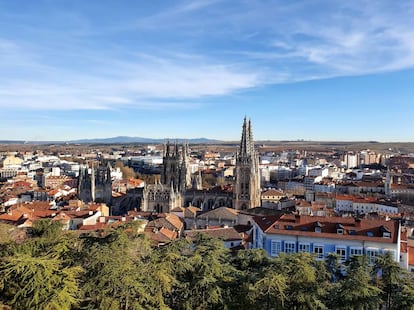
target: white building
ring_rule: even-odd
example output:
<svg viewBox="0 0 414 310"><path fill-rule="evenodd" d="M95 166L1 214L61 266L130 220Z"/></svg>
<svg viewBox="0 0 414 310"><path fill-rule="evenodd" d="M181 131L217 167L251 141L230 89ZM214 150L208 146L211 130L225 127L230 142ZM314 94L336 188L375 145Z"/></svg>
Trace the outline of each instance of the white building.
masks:
<svg viewBox="0 0 414 310"><path fill-rule="evenodd" d="M252 248L261 248L265 250L270 257L277 256L281 253L290 253L305 252L312 253L320 260L325 259L329 253L333 253L337 254L342 262L344 262L354 256L363 255L367 255L371 263L374 263L376 256L389 251L396 262L400 262L400 225L399 221L393 221L336 217L299 216L299 215L286 214L279 216L259 216L254 218L253 237Z"/></svg>
<svg viewBox="0 0 414 310"><path fill-rule="evenodd" d="M359 165L359 154L350 153L346 153L348 154L345 154L344 161L347 168L351 168L358 167Z"/></svg>
<svg viewBox="0 0 414 310"><path fill-rule="evenodd" d="M384 201L378 200L372 197L368 197L362 198L350 195L338 195L336 198L336 204L335 211L338 213L348 213L350 212L358 214L363 214L374 213L391 215L399 213L398 206L393 204L388 203Z"/></svg>

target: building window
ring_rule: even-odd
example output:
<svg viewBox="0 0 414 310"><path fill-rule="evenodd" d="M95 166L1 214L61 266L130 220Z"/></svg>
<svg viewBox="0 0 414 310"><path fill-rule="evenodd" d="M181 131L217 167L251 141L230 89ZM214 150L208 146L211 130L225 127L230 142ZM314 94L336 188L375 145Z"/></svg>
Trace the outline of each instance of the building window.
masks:
<svg viewBox="0 0 414 310"><path fill-rule="evenodd" d="M390 238L391 237L391 233L389 232L385 232L384 230L383 234L383 238Z"/></svg>
<svg viewBox="0 0 414 310"><path fill-rule="evenodd" d="M351 258L353 256L362 256L363 254L363 252L362 248L350 248L350 254Z"/></svg>
<svg viewBox="0 0 414 310"><path fill-rule="evenodd" d="M288 253L295 253L296 249L295 244L294 242L285 242L285 252Z"/></svg>
<svg viewBox="0 0 414 310"><path fill-rule="evenodd" d="M280 241L276 241L272 240L271 243L271 256L278 256L281 251L281 243Z"/></svg>
<svg viewBox="0 0 414 310"><path fill-rule="evenodd" d="M344 232L344 227L341 223L337 223L335 226L337 231L337 234L343 234Z"/></svg>
<svg viewBox="0 0 414 310"><path fill-rule="evenodd" d="M374 264L377 257L379 253L380 252L376 249L367 249L366 252L370 264Z"/></svg>
<svg viewBox="0 0 414 310"><path fill-rule="evenodd" d="M336 253L341 261L342 262L344 262L346 259L346 248L344 247L336 247Z"/></svg>
<svg viewBox="0 0 414 310"><path fill-rule="evenodd" d="M299 252L310 252L310 244L308 243L299 243L298 253Z"/></svg>
<svg viewBox="0 0 414 310"><path fill-rule="evenodd" d="M323 246L321 245L314 245L314 250L312 251L316 254L316 258L319 259L323 259L324 257L324 253Z"/></svg>

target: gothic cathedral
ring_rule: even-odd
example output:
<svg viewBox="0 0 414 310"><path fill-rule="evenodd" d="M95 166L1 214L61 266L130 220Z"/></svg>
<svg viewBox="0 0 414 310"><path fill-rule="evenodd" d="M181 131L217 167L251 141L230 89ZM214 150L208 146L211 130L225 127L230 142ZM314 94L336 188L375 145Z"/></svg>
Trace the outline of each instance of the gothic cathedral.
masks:
<svg viewBox="0 0 414 310"><path fill-rule="evenodd" d="M243 124L240 146L236 158L236 184L234 185L233 196L233 207L238 210L243 210L260 206L260 182L259 169L258 154L255 149L254 144L251 124L251 120L247 121L245 116Z"/></svg>
<svg viewBox="0 0 414 310"><path fill-rule="evenodd" d="M164 144L163 164L160 183L146 185L143 195L141 210L146 211L152 211L160 213L167 212L177 207L181 207L184 203L184 196L185 192L191 185L191 176L188 168L189 162L189 153L187 144L179 145L176 144L173 146L168 142Z"/></svg>

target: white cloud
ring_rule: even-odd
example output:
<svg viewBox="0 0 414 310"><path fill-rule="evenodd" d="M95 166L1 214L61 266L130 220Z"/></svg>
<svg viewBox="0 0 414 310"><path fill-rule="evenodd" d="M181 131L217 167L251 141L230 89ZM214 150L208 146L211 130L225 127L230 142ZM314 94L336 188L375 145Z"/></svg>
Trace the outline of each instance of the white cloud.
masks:
<svg viewBox="0 0 414 310"><path fill-rule="evenodd" d="M34 33L38 36L29 41L19 38L14 39L0 38L0 108L14 107L32 109L115 109L127 106L143 109L185 109L199 106L206 97L227 95L266 84L286 83L321 78L366 74L410 68L414 67L414 33L413 6L396 5L390 8L384 3L372 3L368 1L351 1L336 3L321 1L287 4L283 1L245 1L233 6L224 1L199 0L183 2L135 22L129 18L124 24L136 26L142 31L142 37L130 35L131 29L123 29L123 23L112 21L108 27L112 27L122 35L137 39L136 45L125 44L112 32L101 32L98 39L94 38L95 26L85 15L79 16L72 12L65 18L75 31L62 34L51 27L45 29L43 38L41 27ZM179 32L181 41L175 42L174 32ZM91 33L83 37L72 34L79 32ZM209 19L199 19L200 14L208 14ZM138 27L143 25L150 27L148 31Z"/></svg>
<svg viewBox="0 0 414 310"><path fill-rule="evenodd" d="M252 6L255 10L249 15L238 14L234 17L239 24L254 25L245 30L247 34L256 28L267 34L267 39L263 38L250 49L233 50L232 52L256 61L262 61L264 66L272 67L275 71L284 72L288 79L281 82L288 82L311 79L317 76L321 78L340 76L359 75L411 68L414 66L414 31L413 6L404 6L403 2L399 3L394 2L387 7L387 2L357 1L349 1L338 3L322 1L310 2L303 1L300 5L293 6L280 2L277 6L275 0ZM263 43L267 41L267 46Z"/></svg>
<svg viewBox="0 0 414 310"><path fill-rule="evenodd" d="M256 74L243 72L239 69L228 66L214 64L200 56L180 54L175 58L166 58L144 54L136 54L132 60L122 61L117 59L97 58L94 65L84 72L63 68L49 68L47 64L37 63L32 56L32 63L21 72L27 73L13 79L0 77L0 107L7 108L52 109L114 109L124 106L146 109L173 108L192 108L198 100L208 96L215 96L231 94L236 91L256 86L259 83ZM174 104L176 100L191 100L186 104ZM8 65L0 60L0 68ZM18 67L20 63L16 62L13 67Z"/></svg>

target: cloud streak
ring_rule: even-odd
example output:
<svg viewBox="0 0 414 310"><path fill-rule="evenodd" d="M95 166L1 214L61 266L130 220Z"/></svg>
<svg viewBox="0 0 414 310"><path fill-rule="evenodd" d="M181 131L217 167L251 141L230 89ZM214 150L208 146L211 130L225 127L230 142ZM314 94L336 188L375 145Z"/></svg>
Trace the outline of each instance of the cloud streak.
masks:
<svg viewBox="0 0 414 310"><path fill-rule="evenodd" d="M111 18L102 25L83 7L66 14L60 6L52 9L68 23L53 30L59 18L52 18L52 22L43 21L36 27L37 20L14 16L18 23L24 21L25 27L34 27L33 39L21 34L12 22L4 23L17 34L0 33L0 107L4 109L97 110L130 108L143 109L186 109L200 107L211 98L220 98L266 85L335 77L369 74L414 68L414 33L413 6L403 1L388 7L386 2L354 1L333 4L329 1L302 1L287 4L283 1L262 1L229 3L225 1L198 1L181 1L176 5L157 10L151 14L141 16L137 19L129 15L124 22Z"/></svg>
<svg viewBox="0 0 414 310"><path fill-rule="evenodd" d="M30 57L32 62L19 63L16 59L12 68L25 67L19 76L12 78L0 78L0 107L5 108L54 109L115 109L127 106L141 109L178 109L192 108L197 101L205 97L226 95L242 89L253 87L258 84L257 77L254 73L249 73L229 66L206 63L202 65L193 62L201 57L190 57L180 63L173 59L151 56L142 54L129 61L107 58L96 60L89 70L74 72L71 68L67 69L60 68L34 61L37 57ZM188 104L165 103L165 100L187 100ZM7 68L8 63L0 60L0 67ZM186 62L189 58L193 59L191 63Z"/></svg>
<svg viewBox="0 0 414 310"><path fill-rule="evenodd" d="M244 55L283 68L290 64L287 69L294 80L312 79L313 73L305 74L300 68L309 67L321 77L359 75L414 68L414 21L411 17L413 12L412 6L408 7L401 3L394 5L392 9L384 7L385 3L381 4L363 1L348 1L342 4L344 6L330 8L328 2L320 1L321 6L324 10L324 14L319 13L313 3L309 4L303 3L302 10L303 14L280 16L281 21L276 24L280 27L268 26L270 37L270 47L257 51L243 50ZM287 23L285 19L291 19Z"/></svg>

